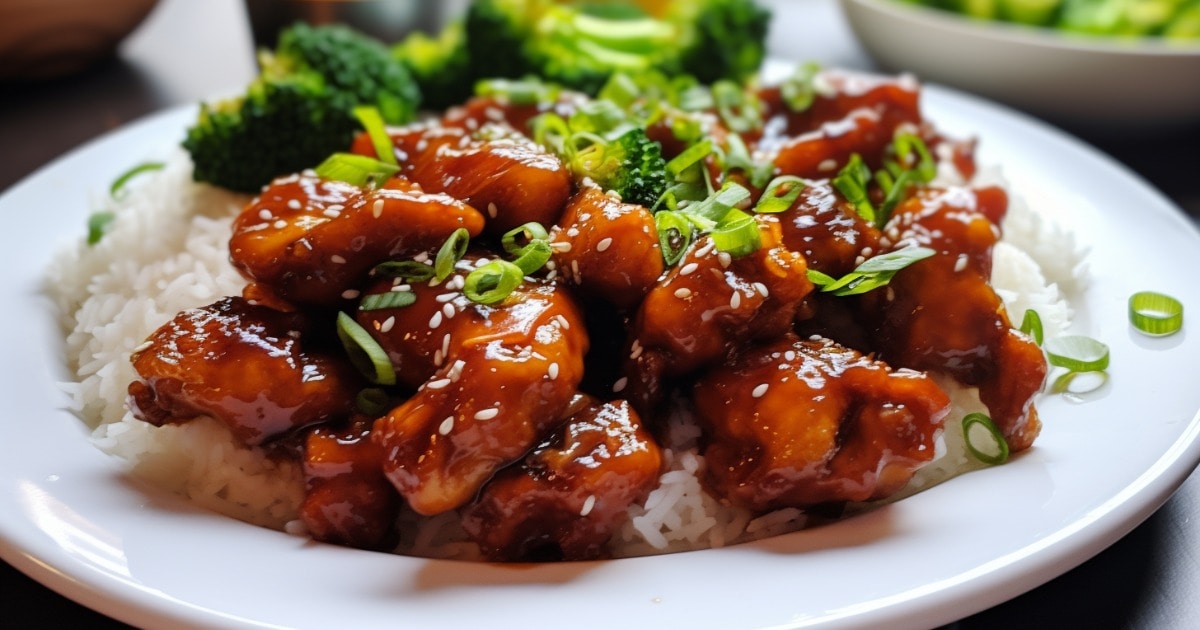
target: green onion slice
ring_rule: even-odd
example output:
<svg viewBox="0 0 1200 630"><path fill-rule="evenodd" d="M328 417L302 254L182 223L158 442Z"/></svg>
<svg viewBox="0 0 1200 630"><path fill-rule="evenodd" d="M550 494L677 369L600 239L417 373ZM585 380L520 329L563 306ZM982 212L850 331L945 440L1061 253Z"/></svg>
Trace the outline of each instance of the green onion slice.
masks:
<svg viewBox="0 0 1200 630"><path fill-rule="evenodd" d="M718 191L701 201L687 206L683 213L702 230L709 230L714 228L722 222L732 209L749 199L752 195L746 188L732 181L727 181Z"/></svg>
<svg viewBox="0 0 1200 630"><path fill-rule="evenodd" d="M792 175L782 175L771 180L755 205L754 212L759 213L779 213L788 210L798 198L806 185L803 179Z"/></svg>
<svg viewBox="0 0 1200 630"><path fill-rule="evenodd" d="M141 174L160 170L166 167L165 162L152 161L139 164L131 168L120 175L114 180L110 186L110 196L114 199L119 199L118 195L123 192L126 185L135 177Z"/></svg>
<svg viewBox="0 0 1200 630"><path fill-rule="evenodd" d="M392 141L388 134L384 120L378 109L372 106L358 106L353 109L353 114L367 132L377 156L383 162L394 165L398 165Z"/></svg>
<svg viewBox="0 0 1200 630"><path fill-rule="evenodd" d="M780 85L780 92L784 102L791 111L799 113L808 110L814 101L816 96L815 79L820 70L820 65L810 62L800 66L786 79Z"/></svg>
<svg viewBox="0 0 1200 630"><path fill-rule="evenodd" d="M431 265L411 260L406 261L388 261L380 264L373 268L372 273L378 276L400 278L407 281L422 282L435 278L435 269Z"/></svg>
<svg viewBox="0 0 1200 630"><path fill-rule="evenodd" d="M358 187L366 186L368 182L373 182L376 186L380 185L399 170L398 165L386 163L371 157L347 153L334 153L314 169L317 175L325 179L345 182Z"/></svg>
<svg viewBox="0 0 1200 630"><path fill-rule="evenodd" d="M88 217L87 224L87 245L92 246L97 244L109 230L116 218L115 212L107 211L100 211L92 214Z"/></svg>
<svg viewBox="0 0 1200 630"><path fill-rule="evenodd" d="M728 80L718 80L711 87L712 98L719 115L729 129L738 134L760 128L763 122L758 99L753 93L747 91L738 83Z"/></svg>
<svg viewBox="0 0 1200 630"><path fill-rule="evenodd" d="M1184 305L1177 299L1165 294L1149 291L1143 291L1133 294L1129 299L1129 316L1131 324L1140 332L1153 336L1162 336L1174 334L1182 328Z"/></svg>
<svg viewBox="0 0 1200 630"><path fill-rule="evenodd" d="M681 179L681 177L688 168L698 164L702 165L704 158L713 152L713 145L711 139L707 139L690 146L678 155L666 163L666 171L676 179Z"/></svg>
<svg viewBox="0 0 1200 630"><path fill-rule="evenodd" d="M812 269L808 270L808 279L823 292L830 292L837 296L845 296L862 294L878 288L887 285L897 272L916 262L934 255L934 250L925 247L911 246L868 259L854 270L839 279L835 279L825 274Z"/></svg>
<svg viewBox="0 0 1200 630"><path fill-rule="evenodd" d="M1109 364L1109 347L1101 342L1086 336L1074 335L1066 335L1046 340L1044 347L1050 364L1074 372L1085 372L1106 370Z"/></svg>
<svg viewBox="0 0 1200 630"><path fill-rule="evenodd" d="M520 255L531 245L536 241L549 241L548 231L538 222L530 222L504 233L501 239L501 245L508 254Z"/></svg>
<svg viewBox="0 0 1200 630"><path fill-rule="evenodd" d="M862 219L870 223L874 223L876 219L876 214L868 194L867 187L871 177L871 172L863 162L859 154L853 153L847 163L832 180L833 184L854 207Z"/></svg>
<svg viewBox="0 0 1200 630"><path fill-rule="evenodd" d="M1097 390L1107 382L1108 375L1106 371L1096 371L1078 372L1068 371L1057 377L1051 386L1051 392L1059 394L1085 394Z"/></svg>
<svg viewBox="0 0 1200 630"><path fill-rule="evenodd" d="M380 416L389 411L391 400L387 393L382 388L365 388L358 393L355 400L357 409L361 412L369 416L376 417Z"/></svg>
<svg viewBox="0 0 1200 630"><path fill-rule="evenodd" d="M735 258L749 255L762 247L761 236L757 222L754 217L739 210L734 209L729 211L716 228L711 231L710 235L717 250L728 253Z"/></svg>
<svg viewBox="0 0 1200 630"><path fill-rule="evenodd" d="M388 291L381 293L366 295L360 302L359 307L359 311L368 311L399 308L406 307L416 302L416 294L409 291Z"/></svg>
<svg viewBox="0 0 1200 630"><path fill-rule="evenodd" d="M679 212L663 210L654 215L660 246L665 264L669 267L676 265L684 255L691 244L692 240L693 227L690 221Z"/></svg>
<svg viewBox="0 0 1200 630"><path fill-rule="evenodd" d="M467 228L458 228L447 239L440 248L435 258L434 269L434 277L439 281L443 280L452 273L457 262L462 259L467 250L470 238Z"/></svg>
<svg viewBox="0 0 1200 630"><path fill-rule="evenodd" d="M514 289L520 285L525 275L519 266L511 262L500 260L496 260L474 270L467 276L463 290L464 295L472 301L483 304L495 304L505 299Z"/></svg>
<svg viewBox="0 0 1200 630"><path fill-rule="evenodd" d="M345 312L339 312L337 319L337 334L351 361L370 382L382 385L394 385L396 376L394 369L386 352L364 328Z"/></svg>
<svg viewBox="0 0 1200 630"><path fill-rule="evenodd" d="M1039 314L1034 309L1027 309L1024 314L1019 330L1023 333L1031 336L1037 345L1043 345L1044 339L1044 331L1042 322Z"/></svg>
<svg viewBox="0 0 1200 630"><path fill-rule="evenodd" d="M487 79L477 82L474 89L476 96L493 97L506 100L513 105L533 105L541 103L551 103L558 98L558 88L535 78L527 78L518 80L502 79Z"/></svg>
<svg viewBox="0 0 1200 630"><path fill-rule="evenodd" d="M893 147L897 157L905 168L915 172L922 182L928 183L936 177L937 171L937 166L925 143L919 136L909 133L899 133L893 141Z"/></svg>
<svg viewBox="0 0 1200 630"><path fill-rule="evenodd" d="M552 254L552 250L547 240L538 239L532 242L521 250L521 255L512 262L519 268L523 275L529 275L534 273L541 269L550 258Z"/></svg>
<svg viewBox="0 0 1200 630"><path fill-rule="evenodd" d="M991 465L1003 464L1009 458L1009 447L998 427L987 415L977 412L966 415L962 421L962 426L964 438L968 451L981 462Z"/></svg>

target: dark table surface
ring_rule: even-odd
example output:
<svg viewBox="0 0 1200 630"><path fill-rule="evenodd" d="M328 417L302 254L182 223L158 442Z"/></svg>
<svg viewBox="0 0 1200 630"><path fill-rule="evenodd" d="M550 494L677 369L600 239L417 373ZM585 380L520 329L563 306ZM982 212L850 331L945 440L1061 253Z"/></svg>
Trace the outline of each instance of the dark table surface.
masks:
<svg viewBox="0 0 1200 630"><path fill-rule="evenodd" d="M239 89L254 75L253 45L246 15L239 0L164 0L114 56L73 77L48 81L0 84L0 190L4 190L60 154L81 143L156 110ZM1044 585L1014 599L953 624L951 628L1066 627L1109 628L1200 628L1200 479L1194 474L1162 508L1129 534L1092 559ZM1154 185L1193 217L1200 217L1200 126L1154 136L1105 136L1067 127L1068 131L1120 161ZM874 67L853 39L833 0L775 1L776 27L771 36L772 55L798 61L817 60L828 66L869 69ZM45 588L7 564L0 564L0 627L126 627L120 623L85 608Z"/></svg>

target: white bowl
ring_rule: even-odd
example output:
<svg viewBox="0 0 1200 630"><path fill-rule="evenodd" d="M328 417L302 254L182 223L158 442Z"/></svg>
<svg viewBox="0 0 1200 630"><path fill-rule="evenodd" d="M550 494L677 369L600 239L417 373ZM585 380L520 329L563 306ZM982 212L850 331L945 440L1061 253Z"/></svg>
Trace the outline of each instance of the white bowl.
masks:
<svg viewBox="0 0 1200 630"><path fill-rule="evenodd" d="M1200 122L1200 43L1181 43L1150 39L1124 40L1071 35L1049 29L970 19L956 14L892 0L840 0L845 16L864 48L885 71L910 72L922 80L954 86L1070 126L1117 132L1168 128Z"/></svg>

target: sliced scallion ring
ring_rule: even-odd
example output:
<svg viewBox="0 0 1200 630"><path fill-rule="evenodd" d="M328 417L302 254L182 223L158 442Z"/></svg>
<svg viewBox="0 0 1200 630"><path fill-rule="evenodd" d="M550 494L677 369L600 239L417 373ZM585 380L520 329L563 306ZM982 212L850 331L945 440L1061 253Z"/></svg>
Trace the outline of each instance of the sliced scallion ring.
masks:
<svg viewBox="0 0 1200 630"><path fill-rule="evenodd" d="M416 299L415 293L408 291L389 291L381 293L366 295L361 301L358 307L360 311L368 311L399 308L405 307L415 303Z"/></svg>
<svg viewBox="0 0 1200 630"><path fill-rule="evenodd" d="M384 163L398 165L392 141L388 134L384 120L378 109L372 106L358 106L353 109L354 115L366 131L378 158Z"/></svg>
<svg viewBox="0 0 1200 630"><path fill-rule="evenodd" d="M386 352L364 328L352 317L344 312L339 312L337 319L337 333L352 363L372 383L383 385L395 385L395 372Z"/></svg>
<svg viewBox="0 0 1200 630"><path fill-rule="evenodd" d="M871 173L858 153L853 153L847 163L832 180L833 185L841 192L844 198L854 206L856 211L865 222L874 223L876 219L876 213L868 194L867 187L871 178Z"/></svg>
<svg viewBox="0 0 1200 630"><path fill-rule="evenodd" d="M1037 345L1043 345L1044 339L1044 331L1042 322L1039 314L1034 309L1027 309L1024 314L1019 330L1023 333L1031 336Z"/></svg>
<svg viewBox="0 0 1200 630"><path fill-rule="evenodd" d="M989 416L982 413L974 412L966 415L962 421L962 426L965 443L969 452L980 461L986 464L995 465L1003 464L1009 458L1009 447L1002 433Z"/></svg>
<svg viewBox="0 0 1200 630"><path fill-rule="evenodd" d="M110 195L113 199L117 199L119 194L123 191L128 182L138 175L145 173L163 169L167 165L163 162L146 162L137 165L124 172L115 179L110 186Z"/></svg>
<svg viewBox="0 0 1200 630"><path fill-rule="evenodd" d="M415 282L421 282L432 279L435 275L434 267L427 264L413 260L405 261L388 261L380 264L373 268L372 273L378 276L397 278Z"/></svg>
<svg viewBox="0 0 1200 630"><path fill-rule="evenodd" d="M535 241L549 241L548 231L538 222L530 222L504 233L501 239L501 244L506 253L517 255L523 253L524 249Z"/></svg>
<svg viewBox="0 0 1200 630"><path fill-rule="evenodd" d="M552 254L552 250L547 240L538 239L532 242L523 248L519 257L512 262L522 271L523 275L533 274L542 268L550 258Z"/></svg>
<svg viewBox="0 0 1200 630"><path fill-rule="evenodd" d="M797 176L783 175L771 180L757 202L753 210L757 213L779 213L788 210L800 195L805 187L805 181Z"/></svg>
<svg viewBox="0 0 1200 630"><path fill-rule="evenodd" d="M466 254L470 238L468 230L464 228L458 228L447 239L440 248L435 258L434 269L434 277L441 281L452 273L456 264Z"/></svg>
<svg viewBox="0 0 1200 630"><path fill-rule="evenodd" d="M1058 394L1085 394L1097 390L1107 382L1108 374L1104 371L1097 371L1077 372L1067 371L1056 378L1051 386L1051 392Z"/></svg>
<svg viewBox="0 0 1200 630"><path fill-rule="evenodd" d="M1165 294L1149 291L1141 291L1133 294L1129 299L1129 316L1131 324L1139 331L1145 334L1153 336L1162 336L1174 334L1182 328L1183 320L1183 304L1177 299Z"/></svg>
<svg viewBox="0 0 1200 630"><path fill-rule="evenodd" d="M754 217L735 209L730 211L726 216L710 234L714 245L718 251L725 252L734 257L740 257L748 255L756 251L762 247L761 235L757 222Z"/></svg>
<svg viewBox="0 0 1200 630"><path fill-rule="evenodd" d="M692 224L678 212L666 210L661 210L654 215L660 246L665 264L669 267L675 265L685 254L692 241Z"/></svg>
<svg viewBox="0 0 1200 630"><path fill-rule="evenodd" d="M1080 372L1101 371L1107 369L1109 362L1109 349L1107 345L1089 337L1078 335L1066 335L1046 340L1044 346L1049 363L1054 366L1061 367L1073 372Z"/></svg>
<svg viewBox="0 0 1200 630"><path fill-rule="evenodd" d="M389 410L390 398L386 392L380 388L365 388L358 393L355 400L357 409L361 412L369 416L376 417L380 416Z"/></svg>
<svg viewBox="0 0 1200 630"><path fill-rule="evenodd" d="M342 181L358 187L366 186L368 182L372 182L376 185L380 185L389 177L399 171L399 167L394 164L390 164L371 157L348 153L334 153L316 167L315 171L318 176L328 180Z"/></svg>
<svg viewBox="0 0 1200 630"><path fill-rule="evenodd" d="M500 260L495 260L472 271L467 277L464 284L463 293L469 299L480 304L494 304L504 300L522 282L524 275L520 267L511 262Z"/></svg>

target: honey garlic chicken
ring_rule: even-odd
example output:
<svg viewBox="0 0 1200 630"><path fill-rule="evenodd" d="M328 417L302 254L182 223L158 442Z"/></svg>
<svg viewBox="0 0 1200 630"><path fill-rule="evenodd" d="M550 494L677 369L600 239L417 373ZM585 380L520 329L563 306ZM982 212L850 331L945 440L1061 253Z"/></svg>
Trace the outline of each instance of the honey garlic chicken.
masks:
<svg viewBox="0 0 1200 630"><path fill-rule="evenodd" d="M899 204L884 234L892 249L915 244L933 249L937 255L918 262L896 275L888 289L867 294L865 310L878 318L874 331L881 357L894 365L945 372L966 385L979 387L980 397L1014 453L1030 447L1042 427L1032 400L1042 387L1048 369L1042 351L1033 340L1013 328L1002 302L989 283L992 267L992 247L1001 235L998 226L1007 209L1007 196L1001 188L953 188L923 190Z"/></svg>
<svg viewBox="0 0 1200 630"><path fill-rule="evenodd" d="M619 401L602 404L594 403L571 416L555 434L532 450L522 461L501 471L483 489L479 497L463 511L463 525L470 536L479 543L486 556L495 560L522 561L554 559L583 560L604 556L606 544L632 503L643 500L657 481L662 463L661 451L628 402Z"/></svg>
<svg viewBox="0 0 1200 630"><path fill-rule="evenodd" d="M481 233L485 219L471 207L447 195L427 193L409 180L395 177L369 192L349 183L325 179L310 173L275 180L236 219L230 245L231 262L246 276L289 303L334 306L355 295L365 273L381 261L438 247L454 230L465 227L472 236Z"/></svg>
<svg viewBox="0 0 1200 630"><path fill-rule="evenodd" d="M239 297L228 297L206 307L184 311L155 331L130 359L140 378L128 385L130 407L137 417L156 425L189 419L201 415L210 415L226 424L235 437L245 444L256 445L300 427L348 416L361 380L344 358L323 347L310 347L308 341L316 332L304 317L253 305Z"/></svg>
<svg viewBox="0 0 1200 630"><path fill-rule="evenodd" d="M735 504L755 511L884 498L903 487L919 467L933 459L935 441L950 407L947 395L925 374L909 370L891 370L887 365L822 338L802 340L790 335L742 352L701 378L693 388L695 409L706 432L706 458L710 480L719 493Z"/></svg>
<svg viewBox="0 0 1200 630"><path fill-rule="evenodd" d="M417 387L416 394L378 420L372 436L385 450L384 471L415 512L430 516L466 504L498 469L526 454L561 417L562 410L570 403L583 376L583 361L589 342L584 320L567 290L555 283L527 280L503 301L491 306L470 301L462 293L464 278L480 259L469 255L444 282L403 283L384 279L370 288L367 295L387 293L400 286L415 293L415 302L405 307L358 311L358 322L376 338L391 360L400 382Z"/></svg>
<svg viewBox="0 0 1200 630"><path fill-rule="evenodd" d="M789 331L799 305L812 288L804 258L782 246L779 226L773 219L758 217L758 226L763 246L754 253L738 259L717 250L709 237L703 237L693 244L676 266L668 270L641 303L631 329L631 346L625 365L625 374L614 388L615 392L629 397L642 414L648 414L662 399L665 379L692 373L723 360L729 351L753 342L775 338Z"/></svg>

